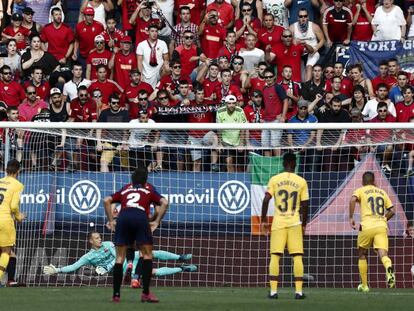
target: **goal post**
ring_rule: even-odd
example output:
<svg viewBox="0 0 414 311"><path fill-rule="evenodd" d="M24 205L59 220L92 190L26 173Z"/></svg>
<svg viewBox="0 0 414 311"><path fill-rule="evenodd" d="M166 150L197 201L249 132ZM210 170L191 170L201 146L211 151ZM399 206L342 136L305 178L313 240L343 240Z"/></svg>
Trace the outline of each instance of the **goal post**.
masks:
<svg viewBox="0 0 414 311"><path fill-rule="evenodd" d="M242 286L267 287L270 237L260 233L259 227L262 202L269 177L282 171L281 155L288 151L297 153L297 173L307 180L310 192L310 212L305 237L304 271L310 278L305 284L314 287L356 287L359 281L356 242L357 231L352 230L348 222L348 204L354 190L361 186L361 175L368 170L374 172L377 185L388 193L396 209L396 214L389 224L390 255L395 267L398 287L413 288L413 280L410 270L414 260L414 239L407 234L407 227L414 218L414 180L408 170L413 165L414 123L366 123L266 124L122 123L56 123L0 122L3 133L2 155L4 167L8 160L17 156L21 158L23 169L18 178L26 186L21 198L21 210L27 214L27 219L17 226L17 272L19 280L31 286L77 286L82 285L105 286L112 283L111 275L98 276L92 266L86 266L73 273L47 276L42 273L43 266L50 264L60 267L72 264L89 250L87 233L97 230L105 240L112 240L114 236L105 228L104 197L113 193L129 181L131 172L136 165L146 165L149 170L149 181L170 201L170 208L160 228L155 234L154 248L181 254L189 253L193 255L191 263L198 266L198 271L157 278L155 283L160 286ZM385 287L383 267L372 250L369 259L369 278L371 287ZM281 264L282 286L293 286L292 261L286 252ZM282 134L280 143L274 146L260 144L263 131L278 131ZM321 134L321 144L302 145L293 139L307 131L313 132L315 142ZM223 139L228 133L230 137L240 135L241 146L226 144ZM157 261L154 266L180 266L176 261ZM274 209L271 202L268 217L272 216Z"/></svg>

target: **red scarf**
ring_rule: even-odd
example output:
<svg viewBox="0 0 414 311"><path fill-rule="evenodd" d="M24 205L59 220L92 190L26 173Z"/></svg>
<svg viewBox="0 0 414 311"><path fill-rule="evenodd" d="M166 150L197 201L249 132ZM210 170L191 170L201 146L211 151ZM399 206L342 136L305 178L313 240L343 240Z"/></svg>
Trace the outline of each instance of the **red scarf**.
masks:
<svg viewBox="0 0 414 311"><path fill-rule="evenodd" d="M152 47L148 39L147 42L151 50L149 63L151 67L156 67L158 66L156 54L156 48L158 40L155 43Z"/></svg>

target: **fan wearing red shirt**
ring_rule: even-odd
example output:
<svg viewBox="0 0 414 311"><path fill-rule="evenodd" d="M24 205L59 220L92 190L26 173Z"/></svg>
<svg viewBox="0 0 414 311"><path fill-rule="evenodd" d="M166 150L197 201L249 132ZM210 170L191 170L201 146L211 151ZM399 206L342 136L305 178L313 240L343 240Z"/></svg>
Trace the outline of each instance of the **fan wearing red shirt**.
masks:
<svg viewBox="0 0 414 311"><path fill-rule="evenodd" d="M216 10L211 10L205 17L201 23L199 27L199 32L201 39L201 46L202 50L208 58L212 59L217 58L220 49L226 36L226 32L225 28L218 24L218 14Z"/></svg>
<svg viewBox="0 0 414 311"><path fill-rule="evenodd" d="M236 43L236 32L233 30L227 30L226 39L223 45L220 49L218 53L218 57L220 57L224 56L229 60L233 60L233 58L237 55L238 55L239 51L242 46L240 44Z"/></svg>
<svg viewBox="0 0 414 311"><path fill-rule="evenodd" d="M31 80L26 81L24 84L24 89L27 89L28 86L33 86L35 87L36 93L38 99L46 100L49 96L50 88L49 82L45 80L43 80L43 72L42 68L36 66L32 68L31 79Z"/></svg>
<svg viewBox="0 0 414 311"><path fill-rule="evenodd" d="M282 68L287 65L290 65L292 69L292 80L296 82L301 82L301 57L305 52L305 50L308 45L294 44L292 38L292 32L287 29L282 32L282 43L280 43L271 48L268 46L265 52L265 60L269 63L277 64L278 70L278 76L277 81L282 81Z"/></svg>
<svg viewBox="0 0 414 311"><path fill-rule="evenodd" d="M206 1L202 0L175 0L174 3L176 12L179 12L179 8L183 6L186 6L190 8L190 16L191 14L190 22L196 24L194 25L199 25L201 21L204 16L206 9ZM177 17L177 21L176 24L180 23L181 21L180 15L178 13Z"/></svg>
<svg viewBox="0 0 414 311"><path fill-rule="evenodd" d="M210 100L216 103L218 101L220 90L220 86L221 84L218 78L219 72L219 67L217 63L211 63L208 68L208 76L209 77L205 78L204 77L199 80L200 83L202 83L204 91L204 96L205 100Z"/></svg>
<svg viewBox="0 0 414 311"><path fill-rule="evenodd" d="M207 6L207 13L208 13L213 10L217 12L218 14L218 23L223 27L227 29L229 29L233 27L234 21L234 9L232 5L228 3L224 0L214 0L214 2L208 5Z"/></svg>
<svg viewBox="0 0 414 311"><path fill-rule="evenodd" d="M109 68L109 62L112 57L112 53L105 49L105 43L104 38L101 34L95 37L95 51L91 52L88 57L86 63L87 63L86 70L86 79L92 80L97 78L96 71L98 65L104 65L107 69L107 78L109 78L111 74L111 70Z"/></svg>
<svg viewBox="0 0 414 311"><path fill-rule="evenodd" d="M288 99L288 109L286 115L286 120L290 120L290 118L296 115L298 111L298 108L297 103L299 99L300 93L300 84L296 82L292 81L291 76L292 78L292 70L291 66L287 65L285 66L284 66L282 70L282 74L283 80L279 83L285 91Z"/></svg>
<svg viewBox="0 0 414 311"><path fill-rule="evenodd" d="M135 0L122 0L121 8L122 22L122 26L124 31L129 31L133 29L133 28L129 21L130 18L136 9L139 3Z"/></svg>
<svg viewBox="0 0 414 311"><path fill-rule="evenodd" d="M396 122L396 118L389 113L388 108L388 104L385 102L379 102L377 105L377 116L370 120L369 122L376 123L385 123ZM368 130L368 133L371 139L369 141L373 143L388 142L392 140L393 132L393 130L386 130L382 129L380 130Z"/></svg>
<svg viewBox="0 0 414 311"><path fill-rule="evenodd" d="M338 43L347 45L349 44L352 30L352 12L346 6L345 8L343 0L335 0L334 5L325 10L323 17L323 23L322 27L324 35L326 39L327 46L331 47L333 43Z"/></svg>
<svg viewBox="0 0 414 311"><path fill-rule="evenodd" d="M231 70L229 69L225 69L221 71L221 81L222 79L221 85L219 88L218 97L218 101L220 101L224 98L229 95L233 95L237 98L237 102L236 104L240 107L244 106L243 105L243 96L241 92L239 87L237 85L231 84L232 76Z"/></svg>
<svg viewBox="0 0 414 311"><path fill-rule="evenodd" d="M387 60L384 60L380 62L379 67L379 75L377 76L373 79L371 81L373 89L375 92L377 89L379 84L383 83L387 85L389 90L397 83L397 79L394 77L389 75L389 71L388 62Z"/></svg>
<svg viewBox="0 0 414 311"><path fill-rule="evenodd" d="M111 94L115 93L119 95L123 93L123 90L115 81L107 79L107 67L101 64L96 67L97 76L97 80L94 80L91 84L88 89L90 93L97 89L101 91L102 95L102 102L107 103ZM121 106L125 106L122 103L121 104Z"/></svg>
<svg viewBox="0 0 414 311"><path fill-rule="evenodd" d="M249 104L243 108L246 118L249 123L263 123L263 95L261 91L257 90L253 90L250 100ZM255 146L261 146L261 131L257 130L249 130L249 141L250 145Z"/></svg>
<svg viewBox="0 0 414 311"><path fill-rule="evenodd" d="M30 34L30 30L22 26L23 17L22 15L18 13L14 13L11 17L11 25L7 26L3 31L1 34L2 40L7 41L5 40L12 39L12 38L16 40L18 50L22 50L26 48L26 43L28 38Z"/></svg>
<svg viewBox="0 0 414 311"><path fill-rule="evenodd" d="M11 68L7 65L3 65L1 68L2 75L2 79L0 81L0 100L6 103L8 107L14 106L18 106L21 102L26 96L24 91L21 85L17 82L12 80L12 75Z"/></svg>
<svg viewBox="0 0 414 311"><path fill-rule="evenodd" d="M394 131L391 129L386 130L383 129L379 130L367 130L368 139L368 143L381 143L377 147L377 153L383 154L382 168L385 174L391 174L391 170L390 163L391 165L392 154L394 149L393 144L389 144L392 140L393 135ZM369 121L375 123L387 123L394 122L397 120L388 112L388 104L385 102L379 102L377 106L377 116Z"/></svg>
<svg viewBox="0 0 414 311"><path fill-rule="evenodd" d="M187 76L182 75L182 67L180 61L176 59L173 59L170 63L171 73L172 74L163 76L159 82L156 87L157 90L167 90L170 94L171 95L177 95L179 92L179 85L181 80L185 80L189 83L191 83L191 79Z"/></svg>
<svg viewBox="0 0 414 311"><path fill-rule="evenodd" d="M343 75L344 71L344 65L340 62L339 61L334 64L333 75L333 77L329 80L327 80L327 84L326 91L331 93L332 89L332 82L334 77L340 77L341 79L341 87L340 92L350 98L352 97L353 93L353 87L354 89L353 83L349 78Z"/></svg>
<svg viewBox="0 0 414 311"><path fill-rule="evenodd" d="M261 23L259 19L252 16L252 11L253 11L252 7L250 3L244 2L241 9L241 15L240 19L236 20L234 26L235 26L237 41L242 47L246 47L245 41L247 34L253 34L256 38L261 27ZM259 45L256 43L256 47Z"/></svg>
<svg viewBox="0 0 414 311"><path fill-rule="evenodd" d="M153 116L157 111L156 107L152 105L149 101L149 95L146 90L142 89L138 91L138 94L136 98L135 97L133 102L129 102L129 106L128 110L131 121L134 118L138 118L140 114L140 111L145 110L148 115L148 118L152 120Z"/></svg>
<svg viewBox="0 0 414 311"><path fill-rule="evenodd" d="M258 30L258 40L260 47L264 50L268 45L273 46L274 46L279 43L281 43L281 39L284 28L282 26L276 25L275 25L274 21L274 17L273 15L268 13L264 15L263 20L263 26L265 26Z"/></svg>
<svg viewBox="0 0 414 311"><path fill-rule="evenodd" d="M100 34L104 37L106 48L111 51L115 53L119 51L120 47L121 40L125 37L125 34L120 30L116 28L117 24L117 22L114 16L109 16L106 20L106 29Z"/></svg>
<svg viewBox="0 0 414 311"><path fill-rule="evenodd" d="M414 116L414 106L413 93L413 89L411 86L407 85L402 88L402 92L404 99L404 101L400 102L395 105L396 113L396 122L410 122L410 121Z"/></svg>
<svg viewBox="0 0 414 311"><path fill-rule="evenodd" d="M254 90L258 90L262 92L266 84L264 77L264 72L267 68L267 66L266 62L260 62L259 64L258 62L257 70L256 74L252 75L251 75L247 78L246 83L244 87L246 89L250 89L250 94L252 97L252 93Z"/></svg>
<svg viewBox="0 0 414 311"><path fill-rule="evenodd" d="M184 43L176 47L172 54L172 59L179 59L182 67L181 74L184 76L190 76L197 67L199 62L205 62L207 59L206 55L202 52L201 48L197 47L193 42L194 38L194 35L191 31L187 30L183 32Z"/></svg>
<svg viewBox="0 0 414 311"><path fill-rule="evenodd" d="M113 78L124 90L130 82L130 71L137 68L137 62L135 52L134 54L131 50L132 39L128 36L124 36L120 42L121 46L121 50L115 54L113 54L110 60L109 65L109 69L113 69Z"/></svg>
<svg viewBox="0 0 414 311"><path fill-rule="evenodd" d="M86 86L81 85L78 89L78 97L70 102L70 114L69 118L67 122L96 122L97 118L96 105L89 96Z"/></svg>
<svg viewBox="0 0 414 311"><path fill-rule="evenodd" d="M151 8L146 7L145 2L146 1L142 1L137 7L129 19L129 23L135 27L135 44L136 46L141 42L149 38L149 33L148 29L150 25L156 25L160 26L161 24L160 20L152 17Z"/></svg>
<svg viewBox="0 0 414 311"><path fill-rule="evenodd" d="M87 59L88 56L91 50L94 49L94 43L95 37L104 31L104 26L100 23L93 20L95 12L92 7L86 7L84 10L84 16L85 20L77 24L75 30L75 39L73 59L77 61L78 52L83 59Z"/></svg>
<svg viewBox="0 0 414 311"><path fill-rule="evenodd" d="M11 157L16 159L21 162L23 155L24 133L24 131L17 129L9 129L8 133L10 146L11 144L17 147L15 150L11 149ZM7 118L0 121L17 122L23 122L28 121L20 116L18 111L18 107L16 106L14 107L7 107L6 111L7 115ZM0 141L5 142L5 129L1 127L0 132Z"/></svg>
<svg viewBox="0 0 414 311"><path fill-rule="evenodd" d="M375 10L375 6L368 5L366 0L357 0L358 3L354 3L351 9L353 16L353 21L352 40L359 41L370 41L372 37L373 33L371 22L373 18Z"/></svg>
<svg viewBox="0 0 414 311"><path fill-rule="evenodd" d="M129 107L129 111L130 110L132 105L137 104L138 104L138 95L141 90L144 90L149 95L153 93L153 87L149 84L141 80L141 73L136 69L134 69L130 71L130 83L126 87L123 94L123 99ZM135 119L139 116L137 112L134 116L130 116L130 120Z"/></svg>
<svg viewBox="0 0 414 311"><path fill-rule="evenodd" d="M239 56L235 56L233 59L232 64L232 77L231 84L233 84L239 87L244 94L246 92L242 90L242 87L243 89L245 83L248 76L246 71L243 69L244 61L243 57Z"/></svg>
<svg viewBox="0 0 414 311"><path fill-rule="evenodd" d="M70 27L62 22L62 10L58 7L54 7L51 12L52 18L52 23L47 24L43 29L40 36L41 39L47 47L47 51L51 54L58 60L60 64L66 64L68 58L72 55L74 44L75 37L73 32Z"/></svg>
<svg viewBox="0 0 414 311"><path fill-rule="evenodd" d="M212 146L210 158L211 160L211 171L218 171L217 160L218 162L218 156L217 152L214 147L216 147L218 143L218 139L216 134L212 131L204 130L190 130L188 133L189 137L188 138L190 144L194 146ZM188 115L187 122L192 123L214 123L215 121L213 112L201 112L197 113L193 113ZM195 96L195 100L190 102L190 106L206 106L210 104L209 100L205 100L204 93L204 89L200 87L196 89ZM190 151L193 163L193 171L198 172L201 170L202 150L195 149Z"/></svg>

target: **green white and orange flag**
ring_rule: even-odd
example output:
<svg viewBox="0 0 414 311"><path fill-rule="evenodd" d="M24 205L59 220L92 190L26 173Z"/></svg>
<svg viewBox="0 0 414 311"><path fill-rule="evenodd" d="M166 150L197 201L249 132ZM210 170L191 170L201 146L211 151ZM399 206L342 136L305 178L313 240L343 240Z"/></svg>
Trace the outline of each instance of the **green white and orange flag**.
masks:
<svg viewBox="0 0 414 311"><path fill-rule="evenodd" d="M283 162L282 157L267 157L259 155L255 153L250 153L249 157L250 161L251 189L251 233L254 235L260 235L260 222L262 203L264 197L268 182L272 176L276 175L283 171ZM269 221L271 222L274 211L274 203L272 198L269 204L268 215Z"/></svg>

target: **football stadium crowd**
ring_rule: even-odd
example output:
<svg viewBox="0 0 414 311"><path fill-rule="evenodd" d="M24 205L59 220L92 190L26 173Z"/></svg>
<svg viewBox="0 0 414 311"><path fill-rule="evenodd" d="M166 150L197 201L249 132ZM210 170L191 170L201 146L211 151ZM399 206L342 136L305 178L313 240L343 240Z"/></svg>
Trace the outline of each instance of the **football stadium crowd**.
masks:
<svg viewBox="0 0 414 311"><path fill-rule="evenodd" d="M112 122L151 123L155 122L280 123L409 122L414 120L413 88L414 76L402 70L396 57L378 63L379 75L371 80L365 77L361 63L346 65L336 59L336 47L349 45L350 41L393 40L410 40L414 38L412 20L414 1L338 0L118 0L69 1L55 0L2 0L0 4L2 54L0 58L0 112L2 121L65 122ZM167 169L186 170L245 171L248 146L265 155L278 155L284 146L293 147L312 163L301 167L306 170L347 170L367 152L377 152L385 174L391 174L396 157L408 157L402 174L413 175L413 146L409 144L391 144L397 138L411 139L410 133L390 130L384 131L293 130L289 131L195 131L154 131L138 129L129 131L99 130L87 135L90 139L75 138L68 133L56 135L18 130L2 131L2 149L6 145L27 170L97 170L102 172L133 167L142 162L152 171ZM364 142L381 144L377 147L345 146ZM74 3L79 11L74 14Z"/></svg>

